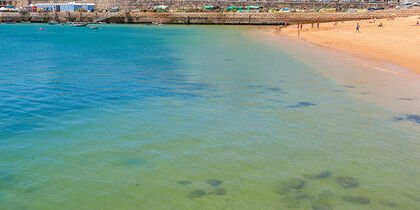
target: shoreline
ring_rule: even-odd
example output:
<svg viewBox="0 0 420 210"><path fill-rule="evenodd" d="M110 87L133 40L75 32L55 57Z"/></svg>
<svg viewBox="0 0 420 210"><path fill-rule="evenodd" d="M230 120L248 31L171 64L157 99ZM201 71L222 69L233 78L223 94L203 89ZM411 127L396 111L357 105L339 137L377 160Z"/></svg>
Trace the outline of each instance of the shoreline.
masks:
<svg viewBox="0 0 420 210"><path fill-rule="evenodd" d="M420 78L420 64L419 66L420 51L416 50L416 46L420 41L420 36L417 35L420 33L420 26L411 26L420 20L420 16L411 16L413 17L397 18L392 20L388 19L381 19L325 23L321 23L319 30L315 24L313 29L311 24L304 24L298 35L296 25L287 27L273 32L272 35L298 40L322 47L343 51L349 53L354 61L368 66L377 70L406 75L414 74L416 78ZM360 25L360 33L355 32L355 27L358 22ZM377 27L382 23L384 27ZM388 63L385 67L383 63Z"/></svg>
<svg viewBox="0 0 420 210"><path fill-rule="evenodd" d="M420 75L383 60L374 59L368 56L359 55L343 50L330 47L327 47L292 37L276 35L271 31L272 27L266 27L259 30L253 30L242 33L245 38L276 48L282 51L323 75L331 79L337 83L337 87L344 87L348 91L356 98L362 99L367 102L375 104L380 104L388 110L399 111L403 110L415 113L420 112L420 107L413 103L420 93ZM414 99L405 101L394 99L401 98ZM384 69L375 68L379 66Z"/></svg>

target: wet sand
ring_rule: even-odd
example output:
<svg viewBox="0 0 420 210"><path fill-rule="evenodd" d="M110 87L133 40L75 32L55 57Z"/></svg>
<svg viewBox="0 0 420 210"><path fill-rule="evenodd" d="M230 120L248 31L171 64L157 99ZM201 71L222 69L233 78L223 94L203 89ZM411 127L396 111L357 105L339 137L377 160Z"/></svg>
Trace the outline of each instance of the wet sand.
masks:
<svg viewBox="0 0 420 210"><path fill-rule="evenodd" d="M318 30L316 22L312 28L312 24L304 24L302 29L298 37L298 31L296 25L292 25L282 29L276 33L277 35L298 38L316 44L327 47L344 50L356 54L370 56L379 60L391 62L418 74L420 74L420 51L418 45L420 42L420 26L414 26L420 17L416 16L411 16L413 17L390 19L364 20L358 21L352 21L332 23L321 23ZM356 24L360 23L360 32L356 32ZM377 27L382 23L383 27Z"/></svg>

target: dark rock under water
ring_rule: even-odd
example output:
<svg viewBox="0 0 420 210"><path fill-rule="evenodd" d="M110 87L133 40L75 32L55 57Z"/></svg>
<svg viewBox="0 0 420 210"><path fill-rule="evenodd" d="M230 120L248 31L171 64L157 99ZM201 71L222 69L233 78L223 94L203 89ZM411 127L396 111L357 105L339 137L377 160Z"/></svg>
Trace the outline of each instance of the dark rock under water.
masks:
<svg viewBox="0 0 420 210"><path fill-rule="evenodd" d="M299 208L300 204L300 200L296 199L295 198L286 196L281 199L281 202L287 206L289 208Z"/></svg>
<svg viewBox="0 0 420 210"><path fill-rule="evenodd" d="M205 184L206 183L209 185L216 187L222 184L223 182L221 180L213 179L207 179L209 180L205 180Z"/></svg>
<svg viewBox="0 0 420 210"><path fill-rule="evenodd" d="M191 181L181 180L182 181L178 181L177 183L183 185L190 185L193 183Z"/></svg>
<svg viewBox="0 0 420 210"><path fill-rule="evenodd" d="M370 204L370 200L369 199L365 197L361 197L347 196L343 196L343 200L351 203L366 205L364 204Z"/></svg>
<svg viewBox="0 0 420 210"><path fill-rule="evenodd" d="M288 106L288 108L299 108L304 107L315 106L316 104L308 102L298 102L297 104Z"/></svg>
<svg viewBox="0 0 420 210"><path fill-rule="evenodd" d="M397 208L400 206L396 203L386 201L382 203L383 205L393 208Z"/></svg>
<svg viewBox="0 0 420 210"><path fill-rule="evenodd" d="M299 178L294 178L287 180L283 182L284 186L288 187L286 188L296 189L300 189L305 185L305 181L303 179Z"/></svg>
<svg viewBox="0 0 420 210"><path fill-rule="evenodd" d="M142 159L136 158L132 158L124 160L123 160L121 165L126 167L130 167L142 165L146 163L146 161Z"/></svg>
<svg viewBox="0 0 420 210"><path fill-rule="evenodd" d="M403 120L411 122L418 124L420 124L420 115L407 115L403 117L393 117L392 119L395 121L403 121Z"/></svg>
<svg viewBox="0 0 420 210"><path fill-rule="evenodd" d="M330 210L334 208L330 202L334 200L336 200L337 197L333 192L329 191L326 190L326 191L321 192L313 202L311 206L313 210Z"/></svg>
<svg viewBox="0 0 420 210"><path fill-rule="evenodd" d="M399 100L410 101L414 100L414 98L396 98Z"/></svg>
<svg viewBox="0 0 420 210"><path fill-rule="evenodd" d="M331 204L329 202L321 201L318 201L314 202L311 206L312 209L315 210L331 210L333 209Z"/></svg>
<svg viewBox="0 0 420 210"><path fill-rule="evenodd" d="M213 194L221 196L221 195L225 195L226 193L226 191L222 188L218 188L213 191L208 194Z"/></svg>
<svg viewBox="0 0 420 210"><path fill-rule="evenodd" d="M270 88L265 88L266 90L274 92L277 92L281 91L281 88L276 88L268 87Z"/></svg>
<svg viewBox="0 0 420 210"><path fill-rule="evenodd" d="M312 180L325 179L331 176L332 172L331 174L331 171L325 170L327 171L323 171L318 174L312 175L307 174L303 175L304 178Z"/></svg>
<svg viewBox="0 0 420 210"><path fill-rule="evenodd" d="M265 86L262 85L248 85L247 88L261 88Z"/></svg>
<svg viewBox="0 0 420 210"><path fill-rule="evenodd" d="M198 189L197 190L191 191L191 192L187 194L187 198L194 199L194 198L198 198L202 197L206 195L206 192L204 190Z"/></svg>
<svg viewBox="0 0 420 210"><path fill-rule="evenodd" d="M343 176L339 176L338 178L337 176L336 182L344 188L353 188L359 186L359 184L353 177Z"/></svg>

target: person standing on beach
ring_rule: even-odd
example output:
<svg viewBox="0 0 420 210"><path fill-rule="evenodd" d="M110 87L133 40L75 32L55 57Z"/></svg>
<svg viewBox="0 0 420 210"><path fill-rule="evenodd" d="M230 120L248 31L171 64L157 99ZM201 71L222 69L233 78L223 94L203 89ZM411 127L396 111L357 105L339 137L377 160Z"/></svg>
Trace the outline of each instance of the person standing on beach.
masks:
<svg viewBox="0 0 420 210"><path fill-rule="evenodd" d="M360 34L360 29L359 31L360 26L358 22L356 25L356 32L359 32Z"/></svg>

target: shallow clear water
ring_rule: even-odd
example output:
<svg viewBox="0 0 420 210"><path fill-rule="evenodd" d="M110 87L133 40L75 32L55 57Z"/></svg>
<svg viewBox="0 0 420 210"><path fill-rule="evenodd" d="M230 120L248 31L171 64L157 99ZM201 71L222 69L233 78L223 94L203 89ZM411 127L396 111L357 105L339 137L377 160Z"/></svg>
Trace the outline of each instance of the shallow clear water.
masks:
<svg viewBox="0 0 420 210"><path fill-rule="evenodd" d="M107 25L100 30L63 26L2 24L0 31L0 208L11 209L305 209L417 209L420 205L420 120L417 113L405 112L355 97L353 90L358 88L357 81L340 82L287 54L288 49L279 49L245 38L243 34L248 28L211 26L163 26ZM341 186L339 181L342 176L354 178L359 185L347 188ZM402 99L391 98L402 103L419 104L419 98ZM299 178L297 186L289 186L288 179ZM329 170L328 177L310 177Z"/></svg>

